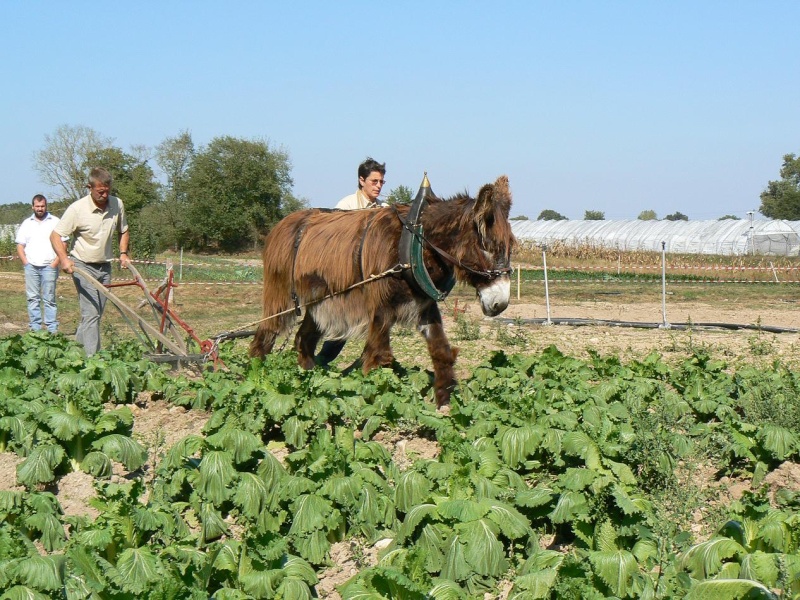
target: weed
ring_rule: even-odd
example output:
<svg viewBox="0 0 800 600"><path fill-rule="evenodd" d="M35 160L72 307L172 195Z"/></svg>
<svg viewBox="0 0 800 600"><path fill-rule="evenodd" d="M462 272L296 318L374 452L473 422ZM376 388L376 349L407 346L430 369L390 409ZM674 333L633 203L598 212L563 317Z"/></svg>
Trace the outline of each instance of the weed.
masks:
<svg viewBox="0 0 800 600"><path fill-rule="evenodd" d="M142 437L141 442L146 449L148 454L148 460L150 464L149 471L144 477L145 486L149 493L153 492L154 483L156 475L156 469L152 466L159 464L163 458L166 452L166 431L163 427L159 427L154 431Z"/></svg>
<svg viewBox="0 0 800 600"><path fill-rule="evenodd" d="M471 341L480 339L480 326L479 322L469 319L461 313L456 318L455 338L460 341Z"/></svg>
<svg viewBox="0 0 800 600"><path fill-rule="evenodd" d="M747 338L750 353L754 356L769 356L774 354L776 350L776 346L774 336L771 338L767 338L761 331Z"/></svg>
<svg viewBox="0 0 800 600"><path fill-rule="evenodd" d="M0 257L15 256L16 254L16 245L13 231L7 231L0 234Z"/></svg>
<svg viewBox="0 0 800 600"><path fill-rule="evenodd" d="M399 338L406 338L415 336L415 331L411 328L398 326L392 330L392 336Z"/></svg>
<svg viewBox="0 0 800 600"><path fill-rule="evenodd" d="M361 569L369 566L368 558L365 552L365 541L357 537L353 537L350 541L349 545L353 561L358 568Z"/></svg>
<svg viewBox="0 0 800 600"><path fill-rule="evenodd" d="M496 330L496 340L501 346L508 347L524 347L528 342L528 338L524 323L521 318L516 318L512 324L507 326L498 326Z"/></svg>
<svg viewBox="0 0 800 600"><path fill-rule="evenodd" d="M261 277L261 273L250 267L242 269L236 269L234 272L234 277L236 281L258 281Z"/></svg>
<svg viewBox="0 0 800 600"><path fill-rule="evenodd" d="M764 372L757 369L745 371L740 383L743 392L739 400L744 420L749 423L758 425L763 424L773 424L787 429L796 435L800 435L800 380L795 373L788 369L781 367L773 367L772 372Z"/></svg>

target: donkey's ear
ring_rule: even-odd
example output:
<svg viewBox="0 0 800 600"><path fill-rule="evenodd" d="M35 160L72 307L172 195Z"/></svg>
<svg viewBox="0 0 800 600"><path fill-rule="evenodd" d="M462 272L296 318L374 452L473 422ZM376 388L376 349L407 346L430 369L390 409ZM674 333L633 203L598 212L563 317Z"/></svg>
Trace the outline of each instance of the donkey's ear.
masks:
<svg viewBox="0 0 800 600"><path fill-rule="evenodd" d="M486 184L480 190L475 204L476 219L489 223L493 222L497 209L507 219L510 213L511 201L511 194L507 176L503 175L498 178L494 184Z"/></svg>
<svg viewBox="0 0 800 600"><path fill-rule="evenodd" d="M491 184L487 184L482 186L478 194L475 204L474 213L475 211L475 220L479 222L484 222L493 218L493 196L494 188Z"/></svg>
<svg viewBox="0 0 800 600"><path fill-rule="evenodd" d="M512 201L512 197L507 175L501 175L496 181L494 185L493 200L497 210L498 208L507 220L508 218Z"/></svg>

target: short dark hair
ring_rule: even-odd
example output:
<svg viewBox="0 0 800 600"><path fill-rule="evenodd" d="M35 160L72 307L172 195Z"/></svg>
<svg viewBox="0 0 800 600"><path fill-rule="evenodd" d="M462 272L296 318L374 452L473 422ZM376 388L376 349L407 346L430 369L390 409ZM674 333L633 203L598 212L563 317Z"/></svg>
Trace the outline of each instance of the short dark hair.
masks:
<svg viewBox="0 0 800 600"><path fill-rule="evenodd" d="M368 156L358 167L358 174L359 180L363 178L366 179L371 173L376 171L380 173L382 177L385 176L386 170L385 163L380 163ZM360 181L359 182L359 189L362 187Z"/></svg>
<svg viewBox="0 0 800 600"><path fill-rule="evenodd" d="M45 196L41 194L36 194L32 199L31 203L32 205L37 201L43 201L47 202L47 200Z"/></svg>
<svg viewBox="0 0 800 600"><path fill-rule="evenodd" d="M110 187L112 186L113 180L112 176L105 168L96 167L91 169L89 176L89 187L94 187L95 184L101 184Z"/></svg>

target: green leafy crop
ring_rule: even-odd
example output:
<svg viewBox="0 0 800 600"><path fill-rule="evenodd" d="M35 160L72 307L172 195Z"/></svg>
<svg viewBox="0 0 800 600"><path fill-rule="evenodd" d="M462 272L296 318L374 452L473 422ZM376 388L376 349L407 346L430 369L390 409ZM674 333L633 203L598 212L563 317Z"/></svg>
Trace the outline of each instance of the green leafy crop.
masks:
<svg viewBox="0 0 800 600"><path fill-rule="evenodd" d="M565 355L553 346L535 354L493 354L456 388L449 416L435 411L429 372L417 369L379 369L369 373L299 369L291 351L251 361L241 353L226 356L227 371L204 370L199 376L166 375L163 368L140 360L135 348L122 343L89 359L63 337L28 334L0 340L0 450L19 455L18 489L0 491L0 598L314 598L321 573L332 565L334 545L347 541L362 548L357 573L338 589L342 599L480 599L503 588L507 598L767 598L800 596L800 495L789 489L771 494L762 485L767 474L782 463L797 464L800 385L794 371L777 362L769 372L744 365L736 369L702 349L671 365L656 353L628 363L592 352L587 361ZM147 465L145 449L131 437L134 416L129 407L141 391L211 414L203 431L175 442L156 465ZM95 475L94 515L64 516L54 496L41 488L74 468ZM726 506L716 501L722 476L746 478L752 490ZM425 457L400 449L415 438L437 448ZM714 531L698 531L696 518L713 504ZM125 478L108 478L114 461L125 466ZM375 561L362 551L383 548ZM707 478L700 486L693 479L699 471Z"/></svg>

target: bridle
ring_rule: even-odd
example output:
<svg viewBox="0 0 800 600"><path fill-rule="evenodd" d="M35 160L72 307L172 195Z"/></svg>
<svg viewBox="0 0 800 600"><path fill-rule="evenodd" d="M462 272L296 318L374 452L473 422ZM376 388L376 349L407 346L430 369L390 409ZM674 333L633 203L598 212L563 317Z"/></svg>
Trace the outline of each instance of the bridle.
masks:
<svg viewBox="0 0 800 600"><path fill-rule="evenodd" d="M407 218L401 216L396 205L391 205L402 226L402 231L399 246L399 254L400 262L410 264L410 268L403 271L403 276L411 286L438 302L444 300L455 285L455 276L452 268L446 268L447 277L442 287L437 286L430 276L422 259L423 246L427 246L443 261L474 275L491 281L513 270L508 266L503 266L492 269L481 269L470 266L434 244L424 236L421 217L424 207L428 205L427 199L433 196L426 175L423 183L409 210ZM485 252L485 243L481 236L481 245Z"/></svg>
<svg viewBox="0 0 800 600"><path fill-rule="evenodd" d="M421 222L419 230L407 221L407 219L403 219L395 207L395 213L403 225L404 233L407 231L416 238L419 243L426 245L438 255L447 262L464 270L474 275L486 278L492 280L497 278L512 271L511 267L500 267L493 269L480 269L471 267L449 253L435 245L423 235L421 228Z"/></svg>

